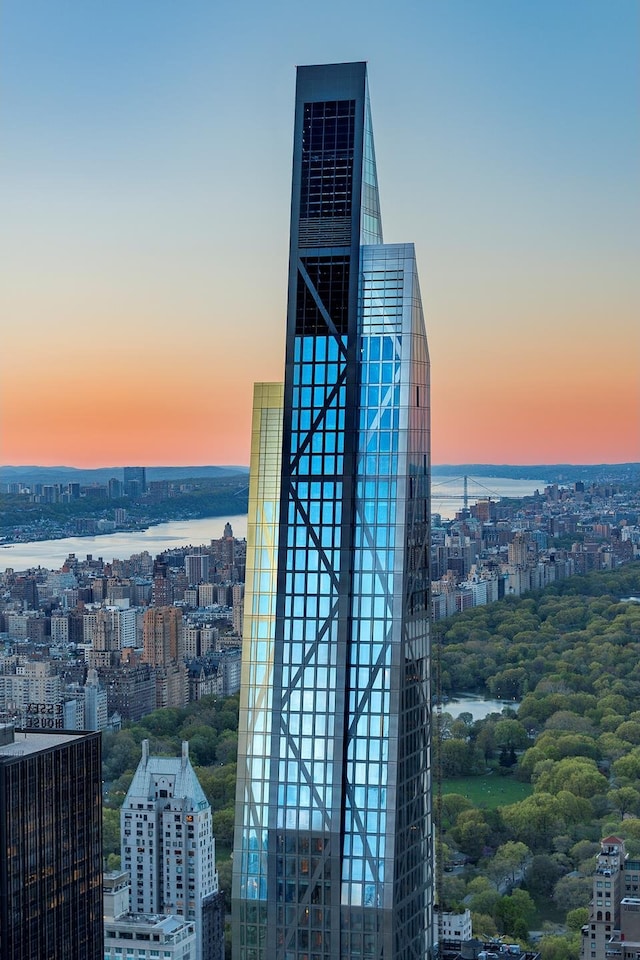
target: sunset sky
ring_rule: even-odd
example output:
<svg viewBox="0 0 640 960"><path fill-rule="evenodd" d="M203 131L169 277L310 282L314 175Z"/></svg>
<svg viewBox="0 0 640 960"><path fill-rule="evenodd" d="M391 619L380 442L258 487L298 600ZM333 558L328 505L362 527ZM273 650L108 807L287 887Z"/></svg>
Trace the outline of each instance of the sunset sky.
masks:
<svg viewBox="0 0 640 960"><path fill-rule="evenodd" d="M640 5L634 0L273 0L4 0L0 14L0 464L134 465L248 463L252 382L282 379L295 64L367 59L386 242L415 241L432 362L432 455L435 463L586 463L640 460Z"/></svg>

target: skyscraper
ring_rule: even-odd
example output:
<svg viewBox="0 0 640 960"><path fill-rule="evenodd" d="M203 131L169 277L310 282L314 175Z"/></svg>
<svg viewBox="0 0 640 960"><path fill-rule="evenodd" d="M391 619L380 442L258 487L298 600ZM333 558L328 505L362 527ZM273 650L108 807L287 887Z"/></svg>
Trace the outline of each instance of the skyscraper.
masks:
<svg viewBox="0 0 640 960"><path fill-rule="evenodd" d="M77 734L66 731L15 731L7 725L0 727L0 955L3 960L25 960L66 957L70 960L103 960L101 753L100 733Z"/></svg>
<svg viewBox="0 0 640 960"><path fill-rule="evenodd" d="M299 67L296 94L285 386L258 384L254 399L233 895L233 947L236 960L425 960L433 943L433 858L431 823L429 661L429 361L413 247L409 244L383 245L365 63Z"/></svg>
<svg viewBox="0 0 640 960"><path fill-rule="evenodd" d="M146 467L123 467L123 474L124 488L126 496L137 496L146 492Z"/></svg>
<svg viewBox="0 0 640 960"><path fill-rule="evenodd" d="M181 758L149 756L149 740L142 740L142 757L121 808L121 856L123 868L131 875L130 908L132 914L167 914L187 917L196 924L196 960L223 960L223 903L218 888L218 875L215 868L215 841L213 837L211 808L189 760L188 743L183 742Z"/></svg>

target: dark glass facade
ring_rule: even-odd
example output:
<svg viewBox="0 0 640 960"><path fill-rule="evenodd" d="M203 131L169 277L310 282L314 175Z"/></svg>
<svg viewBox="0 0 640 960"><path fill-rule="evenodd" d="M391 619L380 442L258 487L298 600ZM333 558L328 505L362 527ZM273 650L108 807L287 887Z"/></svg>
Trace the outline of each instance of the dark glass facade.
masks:
<svg viewBox="0 0 640 960"><path fill-rule="evenodd" d="M364 63L299 68L296 105L286 369L281 423L272 412L275 393L262 404L253 446L243 682L241 705L233 901L233 948L237 960L402 960L429 955L433 939L433 851L431 821L429 662L429 362L413 246L383 244ZM266 468L260 454L278 443L279 453Z"/></svg>
<svg viewBox="0 0 640 960"><path fill-rule="evenodd" d="M17 732L13 742L0 747L0 955L3 960L102 960L103 944L101 793L101 734L90 734Z"/></svg>

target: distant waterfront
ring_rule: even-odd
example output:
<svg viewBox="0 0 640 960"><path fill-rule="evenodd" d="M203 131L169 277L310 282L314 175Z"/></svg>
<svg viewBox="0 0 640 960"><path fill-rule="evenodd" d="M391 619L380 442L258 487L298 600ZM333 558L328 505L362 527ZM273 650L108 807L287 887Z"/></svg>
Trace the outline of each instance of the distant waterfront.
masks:
<svg viewBox="0 0 640 960"><path fill-rule="evenodd" d="M247 518L245 514L228 517L220 517L168 522L151 526L144 531L126 532L13 544L7 547L0 547L0 573L10 567L18 571L40 566L50 569L59 569L70 552L83 559L89 554L110 563L115 558L123 559L146 550L154 556L166 550L188 545L199 546L221 537L226 523L230 521L235 537L246 538ZM468 483L469 504L476 502L478 498L520 497L532 495L537 488L542 493L547 480L521 480L488 476L481 480L481 488L470 477ZM439 477L434 480L432 495L432 511L446 518L452 518L462 507L463 479Z"/></svg>
<svg viewBox="0 0 640 960"><path fill-rule="evenodd" d="M482 477L477 480L468 476L468 501L470 506L481 499L489 498L495 500L504 497L516 498L533 495L537 489L541 494L550 481L543 479L519 479L500 477ZM453 519L455 513L463 508L464 481L463 477L434 476L432 480L431 513L439 513L444 518Z"/></svg>
<svg viewBox="0 0 640 960"><path fill-rule="evenodd" d="M95 558L100 557L106 562L111 562L114 558L123 559L146 550L153 556L166 550L188 545L197 546L208 545L212 539L219 539L223 534L225 523L230 522L236 538L246 538L247 514L227 517L218 517L181 521L171 521L151 526L144 531L124 532L85 537L75 537L16 544L0 548L0 573L8 567L20 570L41 566L50 569L59 569L69 554L74 553L83 561L89 553Z"/></svg>

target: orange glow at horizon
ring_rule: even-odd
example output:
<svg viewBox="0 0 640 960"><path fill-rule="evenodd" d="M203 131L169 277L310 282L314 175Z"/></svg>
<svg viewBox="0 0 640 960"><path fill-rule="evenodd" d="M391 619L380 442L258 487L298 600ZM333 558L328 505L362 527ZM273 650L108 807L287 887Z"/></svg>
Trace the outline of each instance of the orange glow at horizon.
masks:
<svg viewBox="0 0 640 960"><path fill-rule="evenodd" d="M36 362L5 371L0 395L4 412L0 461L5 464L69 465L82 467L121 466L132 463L151 465L248 464L253 380L279 380L281 361L275 354L262 360L245 352L249 370L212 368L208 357L191 357L186 365L161 351L146 363L129 356L91 367L58 361L56 378L45 377ZM587 375L578 350L569 368L559 359L555 365L532 352L528 362L510 363L495 350L492 369L480 371L473 350L463 364L461 357L455 363L432 361L432 463L585 463L637 461L640 450L639 390L634 377L621 377L615 366L603 364L597 376Z"/></svg>

